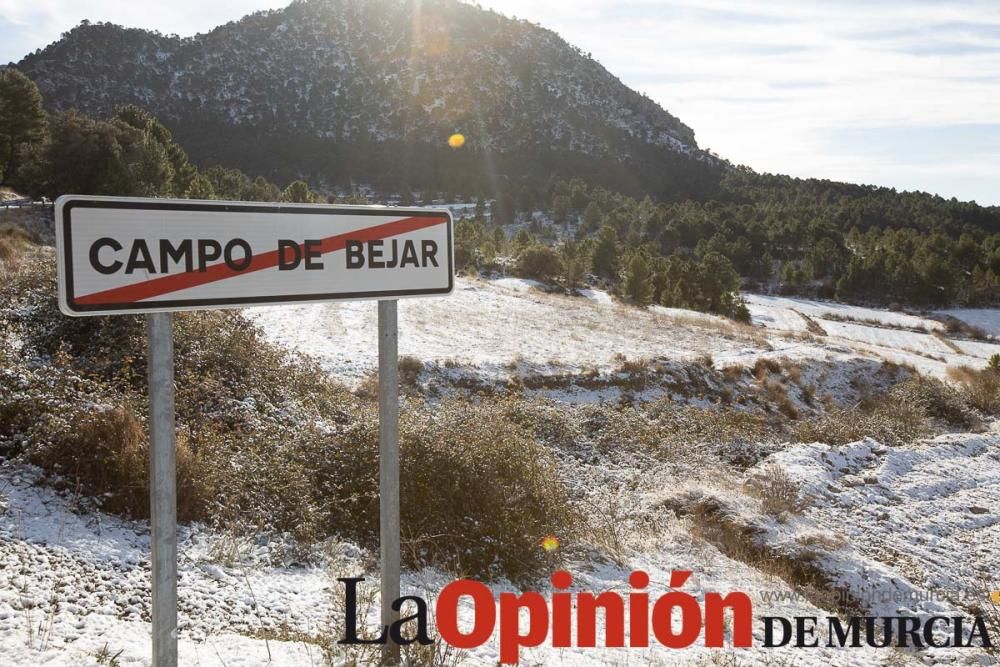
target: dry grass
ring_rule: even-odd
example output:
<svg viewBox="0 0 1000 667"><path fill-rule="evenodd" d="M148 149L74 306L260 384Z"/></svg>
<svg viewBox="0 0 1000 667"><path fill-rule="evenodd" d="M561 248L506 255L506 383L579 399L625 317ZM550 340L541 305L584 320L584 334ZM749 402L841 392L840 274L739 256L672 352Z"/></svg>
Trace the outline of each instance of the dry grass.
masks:
<svg viewBox="0 0 1000 667"><path fill-rule="evenodd" d="M646 371L650 368L650 360L645 358L639 358L629 359L620 353L615 355L615 361L619 362L618 372L622 373L633 374L642 373Z"/></svg>
<svg viewBox="0 0 1000 667"><path fill-rule="evenodd" d="M731 340L737 340L750 341L761 347L770 348L766 333L759 328L752 325L726 319L720 316L706 315L702 316L673 313L661 316L674 326L680 326L699 330L713 335Z"/></svg>
<svg viewBox="0 0 1000 667"><path fill-rule="evenodd" d="M795 384L800 384L801 380L801 367L799 363L789 359L785 358L781 360L781 365L789 381Z"/></svg>
<svg viewBox="0 0 1000 667"><path fill-rule="evenodd" d="M993 339L990 335L980 327L973 325L953 316L940 314L931 316L942 322L945 326L945 330L949 335L961 337L969 339L987 341Z"/></svg>
<svg viewBox="0 0 1000 667"><path fill-rule="evenodd" d="M26 230L22 226L3 221L0 225L0 267L13 266L26 249L36 244L37 240Z"/></svg>
<svg viewBox="0 0 1000 667"><path fill-rule="evenodd" d="M967 401L975 408L989 415L1000 415L1000 369L989 367L979 370L966 366L959 367L950 367L947 371L949 378L959 383L962 387Z"/></svg>
<svg viewBox="0 0 1000 667"><path fill-rule="evenodd" d="M835 408L801 423L794 431L799 442L821 442L831 445L843 445L869 437L888 445L898 446L912 442L929 434L931 430L925 412L920 406L885 403L868 413L858 408Z"/></svg>
<svg viewBox="0 0 1000 667"><path fill-rule="evenodd" d="M127 405L117 407L97 410L81 409L68 417L73 424L73 430L54 430L54 438L29 452L29 460L49 472L60 476L63 483L83 494L102 497L102 510L135 518L147 518L149 513L148 440L146 426ZM176 446L178 518L184 520L204 518L210 499L210 483L199 460L182 436Z"/></svg>
<svg viewBox="0 0 1000 667"><path fill-rule="evenodd" d="M939 428L958 430L975 430L983 427L973 391L960 392L936 379L913 374L896 384L887 392L867 395L859 404L849 408L841 408L832 403L827 404L823 413L802 422L795 430L796 439L805 442L822 442L833 445L842 445L868 437L893 446L909 443L929 435ZM982 390L984 394L1000 389L1000 379L994 388Z"/></svg>
<svg viewBox="0 0 1000 667"><path fill-rule="evenodd" d="M755 363L752 369L755 378L760 382L765 382L770 374L780 374L781 370L781 364L776 360L768 358L759 358Z"/></svg>
<svg viewBox="0 0 1000 667"><path fill-rule="evenodd" d="M764 513L783 522L790 515L799 515L810 506L811 500L803 495L799 484L792 479L782 467L773 464L765 467L759 474L747 480L746 486L748 493L761 501L761 508Z"/></svg>
<svg viewBox="0 0 1000 667"><path fill-rule="evenodd" d="M822 318L827 320L846 323L860 324L868 327L906 331L917 333L929 333L928 327L924 325L912 326L908 326L893 322L889 322L873 318L857 317L846 315L839 313L823 313ZM897 309L893 308L891 310L895 311Z"/></svg>
<svg viewBox="0 0 1000 667"><path fill-rule="evenodd" d="M628 565L629 545L639 537L631 520L634 515L634 497L632 493L609 489L584 502L585 530L588 541L610 557L613 562L622 567Z"/></svg>
<svg viewBox="0 0 1000 667"><path fill-rule="evenodd" d="M707 456L710 452L737 467L753 465L759 458L762 447L779 439L779 431L762 415L727 407L708 409L677 405L667 401L660 401L637 408L622 410L607 421L601 432L597 434L598 443L605 448L616 446L633 446L664 459L688 457L690 464L699 456Z"/></svg>
<svg viewBox="0 0 1000 667"><path fill-rule="evenodd" d="M734 508L718 497L702 491L693 491L668 499L664 504L679 517L689 517L692 534L713 545L730 558L746 563L754 568L780 579L820 608L834 610L847 615L860 613L862 606L847 590L836 586L823 569L819 561L822 550L814 544L794 552L781 551L765 543L763 528L749 522Z"/></svg>
<svg viewBox="0 0 1000 667"><path fill-rule="evenodd" d="M927 417L938 422L951 429L962 430L977 430L983 427L982 420L969 396L937 379L919 375L914 375L897 384L890 390L887 400L891 402L905 403L921 408Z"/></svg>
<svg viewBox="0 0 1000 667"><path fill-rule="evenodd" d="M809 549L819 553L828 553L837 551L843 548L847 545L848 541L844 536L836 533L818 532L813 533L803 534L796 537L796 544L805 549Z"/></svg>
<svg viewBox="0 0 1000 667"><path fill-rule="evenodd" d="M792 400L790 398L786 387L779 379L768 379L763 383L763 387L766 405L773 406L783 415L788 419L793 421L799 419L799 412Z"/></svg>
<svg viewBox="0 0 1000 667"><path fill-rule="evenodd" d="M413 388L417 386L420 374L424 368L423 362L414 356L404 355L398 359L398 369L400 382L405 387Z"/></svg>
<svg viewBox="0 0 1000 667"><path fill-rule="evenodd" d="M214 522L239 534L288 533L307 549L315 541L337 534L374 548L377 534L378 429L375 404L335 383L315 365L266 342L259 328L237 311L177 314L174 325L180 517ZM44 362L28 366L12 355L0 357L0 457L24 457L52 473L53 482L99 499L104 510L136 517L147 516L148 501L144 329L141 317L65 318L56 309L51 264L27 263L0 287L0 339L12 333L24 345L24 355ZM440 405L405 404L401 418L403 520L411 565L434 564L474 576L520 579L532 576L545 562L537 541L550 532L572 542L576 520L551 452L536 441L532 433L509 417L504 404L495 400L481 403L447 401ZM406 373L421 363L403 363Z"/></svg>
<svg viewBox="0 0 1000 667"><path fill-rule="evenodd" d="M951 351L957 354L964 354L963 350L954 342L945 336L941 331L934 330L931 335Z"/></svg>
<svg viewBox="0 0 1000 667"><path fill-rule="evenodd" d="M723 378L728 382L734 382L740 379L746 371L745 367L738 365L727 365L722 370Z"/></svg>
<svg viewBox="0 0 1000 667"><path fill-rule="evenodd" d="M804 321L808 332L817 336L825 336L828 334L823 327L813 318L799 311L795 310L795 311Z"/></svg>

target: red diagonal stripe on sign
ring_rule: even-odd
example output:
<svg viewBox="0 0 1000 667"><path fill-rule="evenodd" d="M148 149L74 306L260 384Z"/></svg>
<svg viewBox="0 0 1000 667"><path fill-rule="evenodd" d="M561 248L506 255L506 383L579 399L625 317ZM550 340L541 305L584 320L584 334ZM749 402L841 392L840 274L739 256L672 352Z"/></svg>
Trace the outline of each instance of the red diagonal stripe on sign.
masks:
<svg viewBox="0 0 1000 667"><path fill-rule="evenodd" d="M206 267L206 271L196 271L168 275L128 285L93 293L75 298L74 302L81 305L132 303L174 292L278 266L279 252L274 250L253 255L249 267L243 270L234 270L222 262ZM422 216L405 218L400 220L323 238L319 247L321 255L344 249L348 240L364 242L383 239L415 231L447 222L447 218ZM304 250L304 244L299 244L300 251Z"/></svg>

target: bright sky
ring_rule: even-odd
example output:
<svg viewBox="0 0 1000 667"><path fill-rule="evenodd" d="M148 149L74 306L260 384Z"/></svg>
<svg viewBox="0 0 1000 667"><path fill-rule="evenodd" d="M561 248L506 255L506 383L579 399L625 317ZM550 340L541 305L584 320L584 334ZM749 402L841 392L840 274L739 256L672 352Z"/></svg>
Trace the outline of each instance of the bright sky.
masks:
<svg viewBox="0 0 1000 667"><path fill-rule="evenodd" d="M766 0L481 0L481 4L553 29L594 57L628 85L647 94L694 129L700 145L758 170L930 191L986 204L1000 204L1000 0ZM60 33L86 18L191 35L255 10L287 4L279 0L173 0L161 3L85 0L0 0L0 62L12 61L57 39Z"/></svg>

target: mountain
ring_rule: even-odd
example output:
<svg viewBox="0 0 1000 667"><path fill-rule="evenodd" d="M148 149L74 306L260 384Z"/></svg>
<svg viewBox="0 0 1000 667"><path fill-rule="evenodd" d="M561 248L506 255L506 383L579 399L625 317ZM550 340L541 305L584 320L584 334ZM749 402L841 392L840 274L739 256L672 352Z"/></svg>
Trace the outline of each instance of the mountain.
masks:
<svg viewBox="0 0 1000 667"><path fill-rule="evenodd" d="M626 192L670 199L704 196L715 189L725 164L698 147L692 129L648 98L628 88L592 58L547 29L453 0L298 0L284 9L257 13L188 39L108 24L83 23L46 48L28 56L16 65L37 83L51 111L75 107L91 115L108 115L115 106L130 103L146 108L166 123L197 162L230 164L280 181L303 176L319 186L367 180L386 187L431 187L471 192L545 184L552 176L581 177ZM448 148L446 139L457 131L468 139L461 152Z"/></svg>

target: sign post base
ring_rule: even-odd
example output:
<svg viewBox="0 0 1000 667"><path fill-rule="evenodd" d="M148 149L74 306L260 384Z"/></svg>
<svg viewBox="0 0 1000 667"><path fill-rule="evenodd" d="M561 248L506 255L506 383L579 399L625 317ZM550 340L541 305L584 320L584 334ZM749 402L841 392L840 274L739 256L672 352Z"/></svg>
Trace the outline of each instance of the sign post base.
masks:
<svg viewBox="0 0 1000 667"><path fill-rule="evenodd" d="M381 563L381 623L383 627L391 626L399 617L399 613L392 609L393 602L400 597L400 512L399 489L399 458L398 333L397 300L378 301L379 404L380 557ZM388 637L383 649L382 660L383 665L397 665L400 660L400 647Z"/></svg>
<svg viewBox="0 0 1000 667"><path fill-rule="evenodd" d="M154 667L177 667L177 560L176 515L176 448L173 339L172 335L173 313L152 313L147 316L149 350L148 355L148 376L150 407L149 420L150 439L149 448L149 469L151 510L152 642Z"/></svg>

